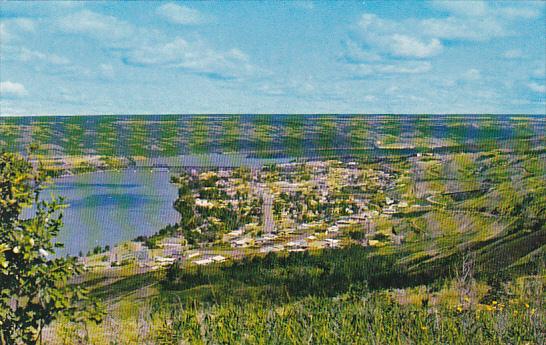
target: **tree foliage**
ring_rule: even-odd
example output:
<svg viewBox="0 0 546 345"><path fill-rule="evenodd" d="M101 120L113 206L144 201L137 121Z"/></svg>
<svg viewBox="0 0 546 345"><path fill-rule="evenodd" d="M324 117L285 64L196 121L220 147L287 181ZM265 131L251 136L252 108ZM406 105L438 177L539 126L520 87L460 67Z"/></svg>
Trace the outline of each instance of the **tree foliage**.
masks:
<svg viewBox="0 0 546 345"><path fill-rule="evenodd" d="M62 315L73 321L78 322L89 320L99 322L103 314L101 306L87 296L87 291L79 286L71 284L69 279L82 272L82 266L76 262L75 258L55 258L56 249L63 245L54 241L63 224L61 211L64 206L62 198L54 198L49 202L40 197L42 190L48 186L48 179L42 167L34 168L30 161L17 154L1 153L0 158L0 338L2 343L15 344L27 344L41 341L43 328Z"/></svg>

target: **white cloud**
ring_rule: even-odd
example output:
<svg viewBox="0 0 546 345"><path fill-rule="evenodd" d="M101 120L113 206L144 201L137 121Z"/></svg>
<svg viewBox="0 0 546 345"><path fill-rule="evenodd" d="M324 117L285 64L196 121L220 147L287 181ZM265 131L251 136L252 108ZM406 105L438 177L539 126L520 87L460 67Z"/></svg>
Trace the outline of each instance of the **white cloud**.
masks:
<svg viewBox="0 0 546 345"><path fill-rule="evenodd" d="M297 0L299 1L293 1L289 2L292 6L300 9L309 10L313 10L315 7L313 1L301 1Z"/></svg>
<svg viewBox="0 0 546 345"><path fill-rule="evenodd" d="M531 5L531 6L509 7L499 8L499 14L506 17L510 19L533 19L539 17L541 14L541 8L528 3L523 3L526 5Z"/></svg>
<svg viewBox="0 0 546 345"><path fill-rule="evenodd" d="M539 67L534 70L533 69L532 75L533 77L540 78L544 78L546 75L546 67L544 66L540 67Z"/></svg>
<svg viewBox="0 0 546 345"><path fill-rule="evenodd" d="M237 49L233 49L226 51L217 51L201 41L189 41L181 37L168 39L163 32L149 28L137 27L130 23L111 16L98 13L87 10L84 10L62 18L58 23L59 27L66 32L88 35L97 39L102 44L108 47L112 47L111 53L122 60L125 64L140 66L154 66L176 68L212 79L238 79L251 76L261 70L250 64L247 55ZM197 14L182 6L173 3L162 5L160 8L176 16L178 22L182 23L181 14ZM109 79L113 77L114 71L111 65L100 65L97 72L90 72L100 77ZM186 17L185 23L197 23L197 17L192 18ZM206 19L202 15L199 20Z"/></svg>
<svg viewBox="0 0 546 345"><path fill-rule="evenodd" d="M365 13L361 15L357 24L357 29L350 40L345 42L341 61L346 63L359 66L351 67L361 75L388 74L401 73L414 74L427 72L431 67L430 62L424 62L420 64L415 61L404 64L398 62L402 58L413 60L418 59L423 60L440 54L445 50L444 41L465 41L484 42L495 38L504 37L517 34L512 26L514 21L535 16L540 12L540 7L515 4L508 6L501 4L492 4L480 1L434 1L431 5L446 14L427 18L411 18L395 20L382 17L372 13ZM468 80L477 80L481 78L479 71L467 71L461 79ZM504 57L513 59L523 57L523 52L514 49L504 53Z"/></svg>
<svg viewBox="0 0 546 345"><path fill-rule="evenodd" d="M475 69L468 69L467 71L462 74L462 79L466 80L473 81L481 79L481 74L479 70Z"/></svg>
<svg viewBox="0 0 546 345"><path fill-rule="evenodd" d="M26 18L11 18L9 19L4 19L0 21L0 38L3 43L19 39L21 34L27 33L31 33L35 31L35 23L33 20Z"/></svg>
<svg viewBox="0 0 546 345"><path fill-rule="evenodd" d="M253 89L266 96L279 97L289 97L301 100L324 101L324 100L333 101L342 100L346 94L346 89L335 82L330 81L318 81L311 77L305 78L290 78L273 80L259 81Z"/></svg>
<svg viewBox="0 0 546 345"><path fill-rule="evenodd" d="M22 47L13 52L13 57L23 62L42 61L49 64L58 65L67 65L71 63L70 59L51 53L45 53L38 51L29 49L25 47Z"/></svg>
<svg viewBox="0 0 546 345"><path fill-rule="evenodd" d="M488 9L486 4L482 1L433 1L432 5L438 9L445 10L451 13L463 16L482 16L488 13Z"/></svg>
<svg viewBox="0 0 546 345"><path fill-rule="evenodd" d="M83 10L79 12L71 14L59 20L59 25L62 30L72 33L86 34L100 39L109 40L122 40L131 37L135 32L134 26L113 16L105 15L88 10Z"/></svg>
<svg viewBox="0 0 546 345"><path fill-rule="evenodd" d="M432 3L435 8L451 13L449 14L465 17L478 17L495 16L504 17L508 19L530 19L539 17L544 6L540 1L529 1L511 2L510 5L506 6L501 2L496 4L489 4L485 1L433 1Z"/></svg>
<svg viewBox="0 0 546 345"><path fill-rule="evenodd" d="M217 51L209 47L204 42L189 42L179 36L170 42L159 44L142 46L132 50L124 57L124 62L128 64L147 66L157 65L165 67L173 67L178 68L213 79L235 79L243 77L250 76L259 70L249 63L247 55L237 49L233 49L223 52Z"/></svg>
<svg viewBox="0 0 546 345"><path fill-rule="evenodd" d="M20 47L13 45L7 45L2 48L2 53L0 56L0 61L13 61L33 73L45 74L68 78L87 78L94 77L93 72L86 67L75 64L68 58L52 53L44 52L31 49L24 47Z"/></svg>
<svg viewBox="0 0 546 345"><path fill-rule="evenodd" d="M340 57L346 62L351 63L372 62L381 60L381 56L378 54L364 49L358 44L352 40L348 40L343 42L344 47L344 51Z"/></svg>
<svg viewBox="0 0 546 345"><path fill-rule="evenodd" d="M519 49L510 49L512 50L508 50L503 53L503 57L509 59L518 59L523 57L523 52Z"/></svg>
<svg viewBox="0 0 546 345"><path fill-rule="evenodd" d="M113 79L115 75L115 72L113 66L110 64L100 64L99 67L99 72L101 77L108 79Z"/></svg>
<svg viewBox="0 0 546 345"><path fill-rule="evenodd" d="M33 20L26 18L15 18L11 19L7 19L5 22L9 25L12 25L23 31L28 32L34 32L35 28L35 23Z"/></svg>
<svg viewBox="0 0 546 345"><path fill-rule="evenodd" d="M421 41L413 37L408 36L399 34L396 34L391 37L392 43L392 49L394 54L400 56L409 57L413 57L422 58L431 56L436 55L441 51L443 47L440 41L434 38L427 42Z"/></svg>
<svg viewBox="0 0 546 345"><path fill-rule="evenodd" d="M0 82L0 98L3 96L9 97L10 96L19 97L27 95L28 93L24 85L20 83L8 81L3 81L5 82Z"/></svg>
<svg viewBox="0 0 546 345"><path fill-rule="evenodd" d="M441 1L432 3L433 7L445 11L447 16L425 18L421 19L413 18L398 20L385 19L371 13L364 13L358 23L360 36L365 44L377 51L403 57L423 58L439 54L443 47L442 40L461 40L482 42L497 38L516 34L516 31L511 29L511 25L517 20L534 18L541 14L540 8L533 6L515 6L509 7L497 4L492 6L485 2L477 1Z"/></svg>
<svg viewBox="0 0 546 345"><path fill-rule="evenodd" d="M405 62L394 63L384 64L365 64L353 65L351 69L353 73L357 76L368 76L386 74L421 74L430 71L432 66L430 62L424 61L407 61Z"/></svg>
<svg viewBox="0 0 546 345"><path fill-rule="evenodd" d="M546 85L542 84L539 84L535 82L531 82L527 84L527 87L531 90L538 93L546 93Z"/></svg>
<svg viewBox="0 0 546 345"><path fill-rule="evenodd" d="M381 18L374 14L366 13L362 15L358 24L360 28L360 34L365 44L382 53L400 57L405 57L422 58L436 55L441 52L443 47L441 43L438 39L421 37L422 35L413 29L413 24L397 22Z"/></svg>
<svg viewBox="0 0 546 345"><path fill-rule="evenodd" d="M534 19L540 17L544 12L544 3L539 1L533 2L528 1L512 2L508 6L501 2L494 3L483 1L436 1L432 3L435 8L442 10L448 13L448 17L444 18L436 18L426 19L422 21L423 29L427 33L443 39L453 39L483 41L498 37L502 37L515 34L510 28L514 21L528 19Z"/></svg>
<svg viewBox="0 0 546 345"><path fill-rule="evenodd" d="M169 21L176 24L191 25L197 24L201 24L208 21L210 19L197 10L184 6L173 3L166 3L157 8L157 12L159 15L165 18Z"/></svg>
<svg viewBox="0 0 546 345"><path fill-rule="evenodd" d="M424 34L441 39L451 40L486 41L496 37L502 37L507 35L508 33L504 26L494 17L457 17L452 16L445 18L432 18L421 20L418 24L420 29Z"/></svg>

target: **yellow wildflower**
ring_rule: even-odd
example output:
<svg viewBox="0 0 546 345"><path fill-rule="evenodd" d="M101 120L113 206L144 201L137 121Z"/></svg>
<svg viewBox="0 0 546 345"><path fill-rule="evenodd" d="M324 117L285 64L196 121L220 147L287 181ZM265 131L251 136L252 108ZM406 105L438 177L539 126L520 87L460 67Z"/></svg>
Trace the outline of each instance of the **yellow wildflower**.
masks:
<svg viewBox="0 0 546 345"><path fill-rule="evenodd" d="M526 310L527 309L529 308L529 304L525 303Z"/></svg>
<svg viewBox="0 0 546 345"><path fill-rule="evenodd" d="M458 305L460 306L456 306L458 307L456 308L458 312L462 312L463 310L462 306Z"/></svg>
<svg viewBox="0 0 546 345"><path fill-rule="evenodd" d="M492 305L497 305L497 301L493 300L495 301L492 301Z"/></svg>
<svg viewBox="0 0 546 345"><path fill-rule="evenodd" d="M425 326L421 326L421 328L424 332L425 331L429 328Z"/></svg>

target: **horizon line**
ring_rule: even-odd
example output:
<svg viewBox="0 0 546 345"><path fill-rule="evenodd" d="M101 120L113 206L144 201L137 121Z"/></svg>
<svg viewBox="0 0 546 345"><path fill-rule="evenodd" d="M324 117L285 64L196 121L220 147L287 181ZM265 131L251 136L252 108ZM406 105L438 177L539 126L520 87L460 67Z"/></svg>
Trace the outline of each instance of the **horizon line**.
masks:
<svg viewBox="0 0 546 345"><path fill-rule="evenodd" d="M0 115L0 118L25 117L99 117L134 116L265 116L337 116L416 116L546 116L546 113L113 113L109 114L32 114L28 115L8 114L9 115L4 114Z"/></svg>

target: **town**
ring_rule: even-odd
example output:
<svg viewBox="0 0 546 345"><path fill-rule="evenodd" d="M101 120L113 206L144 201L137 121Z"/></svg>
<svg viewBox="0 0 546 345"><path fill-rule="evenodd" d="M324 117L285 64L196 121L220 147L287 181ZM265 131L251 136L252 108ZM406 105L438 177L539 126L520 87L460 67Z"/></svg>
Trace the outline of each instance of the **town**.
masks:
<svg viewBox="0 0 546 345"><path fill-rule="evenodd" d="M89 271L115 270L125 266L136 267L141 271L155 270L176 263L183 265L206 265L239 259L245 256L266 254L270 252L297 252L342 247L354 244L365 246L382 246L388 243L401 244L404 239L386 220L400 212L412 212L428 206L417 202L410 203L402 192L410 172L392 168L389 164L366 164L353 161L327 160L274 164L257 168L190 169L172 177L171 182L179 188L179 196L173 205L180 214L180 222L168 226L149 238L141 236L133 241L121 243L112 248L97 248L79 259Z"/></svg>

